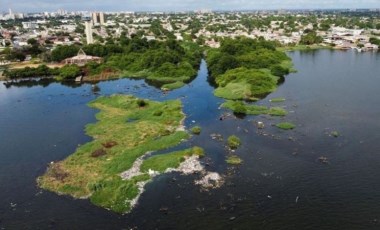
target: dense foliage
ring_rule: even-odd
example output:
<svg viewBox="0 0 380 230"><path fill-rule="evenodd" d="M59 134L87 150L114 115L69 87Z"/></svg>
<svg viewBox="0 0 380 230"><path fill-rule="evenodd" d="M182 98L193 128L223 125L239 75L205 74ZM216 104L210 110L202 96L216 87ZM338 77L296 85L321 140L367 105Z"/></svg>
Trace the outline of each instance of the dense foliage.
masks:
<svg viewBox="0 0 380 230"><path fill-rule="evenodd" d="M218 87L215 91L215 95L221 97L228 99L244 99L255 100L255 97L259 97L275 90L279 77L283 76L289 73L289 68L282 63L290 61L289 57L283 52L276 50L276 43L259 39L255 40L246 38L239 38L237 39L227 39L223 41L220 48L211 50L208 53L207 59L210 73Z"/></svg>
<svg viewBox="0 0 380 230"><path fill-rule="evenodd" d="M319 37L315 31L311 31L307 33L306 34L301 36L301 39L300 44L307 45L317 44L322 42L323 40L323 39L320 35Z"/></svg>
<svg viewBox="0 0 380 230"><path fill-rule="evenodd" d="M45 65L40 65L39 67L35 68L27 67L22 69L18 69L8 70L4 71L4 75L11 79L25 78L40 77L46 77L58 75L60 71L58 70L60 69L52 69L48 67Z"/></svg>
<svg viewBox="0 0 380 230"><path fill-rule="evenodd" d="M369 42L370 40L370 43L380 46L380 39L373 37L371 38L370 38Z"/></svg>
<svg viewBox="0 0 380 230"><path fill-rule="evenodd" d="M66 65L63 67L59 69L60 68L50 68L45 65L41 65L35 68L31 67L26 67L22 69L18 69L8 70L4 71L4 75L11 79L33 78L36 77L48 77L59 76L61 80L68 79L72 79L80 75L81 71L79 67L75 65Z"/></svg>
<svg viewBox="0 0 380 230"><path fill-rule="evenodd" d="M41 74L40 70L29 68L22 70L12 70L5 74L11 78L35 77L57 75L65 79L77 77L81 70L89 76L95 76L100 75L105 72L109 72L122 74L123 73L128 77L145 77L151 80L164 84L166 89L178 88L195 76L199 67L202 54L200 47L195 44L191 44L180 43L175 40L170 39L164 42L156 41L148 41L140 36L135 36L130 39L123 37L111 43L101 44L93 44L82 46L77 45L63 46L56 47L47 58L49 60L60 62L67 58L76 56L81 47L87 55L97 56L104 58L104 62L100 64L92 62L81 68L72 66L64 67L60 72L50 70ZM17 53L9 51L8 55L13 55L15 59L24 59L21 57L16 57ZM37 42L30 40L31 47L37 46Z"/></svg>
<svg viewBox="0 0 380 230"><path fill-rule="evenodd" d="M196 73L199 66L202 55L199 46L183 46L178 42L174 40L170 40L162 42L156 41L148 41L144 38L135 35L132 39L125 38L121 38L115 43L102 45L96 44L87 45L82 47L86 54L96 56L102 57L106 60L103 64L89 63L86 67L86 72L93 76L101 73L106 70L111 70L117 72L124 72L128 75L144 77L161 82L166 83L182 82L190 80ZM76 55L80 48L79 46L73 45L71 46L60 46L53 50L51 55L51 59L58 62Z"/></svg>

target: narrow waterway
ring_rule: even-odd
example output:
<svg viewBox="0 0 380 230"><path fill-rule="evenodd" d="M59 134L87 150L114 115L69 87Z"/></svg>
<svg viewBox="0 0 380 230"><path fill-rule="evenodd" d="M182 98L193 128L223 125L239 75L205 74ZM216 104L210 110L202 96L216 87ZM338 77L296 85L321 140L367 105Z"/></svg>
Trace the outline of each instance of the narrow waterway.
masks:
<svg viewBox="0 0 380 230"><path fill-rule="evenodd" d="M218 120L220 116L230 112L219 108L223 100L212 96L213 87L206 81L208 76L206 63L202 62L197 78L185 87L165 94L141 80L124 79L99 83L100 92L94 94L90 84L67 86L57 83L39 82L7 87L0 84L0 229L125 229L133 227L140 229L372 229L380 229L380 180L380 132L380 99L378 95L380 82L380 54L321 50L310 52L289 52L298 72L287 76L285 81L276 91L257 103L270 106L269 98L284 97L287 101L271 105L285 107L290 112L286 117L250 116L239 118L229 116L223 121ZM114 93L131 94L140 97L156 100L181 99L187 116L185 124L189 128L196 124L202 127L202 134L194 137L180 147L196 145L203 147L208 155L202 160L209 171L216 171L225 176L226 184L221 188L209 191L203 191L192 183L197 176L184 176L174 173L160 176L146 186L146 191L141 197L138 206L129 215L119 215L94 206L88 200L77 200L37 189L35 179L44 172L49 162L63 159L72 153L78 145L90 140L83 131L85 125L95 121L96 111L85 105L99 95L109 95ZM241 166L228 166L225 162L228 152L224 146L225 142L214 140L209 136L216 133L225 137L234 134L240 137L243 144L235 153L244 160ZM293 131L282 131L272 125L281 121L290 121L298 125ZM259 132L254 124L257 120L265 123L265 129ZM322 156L328 159L327 165L317 161ZM336 138L330 135L332 131L338 131L340 135Z"/></svg>

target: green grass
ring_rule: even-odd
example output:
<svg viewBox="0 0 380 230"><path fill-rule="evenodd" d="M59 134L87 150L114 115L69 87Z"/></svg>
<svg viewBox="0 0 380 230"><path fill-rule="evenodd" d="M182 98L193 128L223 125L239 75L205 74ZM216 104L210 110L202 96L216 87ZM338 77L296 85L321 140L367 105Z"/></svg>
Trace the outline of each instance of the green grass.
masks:
<svg viewBox="0 0 380 230"><path fill-rule="evenodd" d="M244 99L254 101L258 100L258 98L254 97L251 92L249 84L244 82L238 82L236 83L228 83L226 86L222 87L218 87L218 88L214 90L214 95L218 97L230 100L242 100Z"/></svg>
<svg viewBox="0 0 380 230"><path fill-rule="evenodd" d="M288 112L284 109L280 107L271 107L261 106L257 105L247 104L241 101L233 101L229 100L222 104L222 107L230 109L236 113L242 114L255 115L261 115L265 114L273 116L283 116L287 115Z"/></svg>
<svg viewBox="0 0 380 230"><path fill-rule="evenodd" d="M191 128L191 132L196 135L199 135L201 132L201 127L199 126L195 126Z"/></svg>
<svg viewBox="0 0 380 230"><path fill-rule="evenodd" d="M278 77L272 75L269 70L265 69L257 69L237 68L235 69L229 70L224 74L221 75L216 78L216 83L218 84L218 88L214 91L214 95L225 99L234 100L250 100L254 101L263 95L270 93L276 90L277 87Z"/></svg>
<svg viewBox="0 0 380 230"><path fill-rule="evenodd" d="M295 128L296 126L295 124L288 122L284 122L276 124L276 128L277 127L284 130L290 130Z"/></svg>
<svg viewBox="0 0 380 230"><path fill-rule="evenodd" d="M132 96L120 95L114 95L109 97L99 97L88 105L101 111L96 115L97 122L86 126L86 134L93 137L93 141L80 146L75 152L64 160L50 165L46 173L37 180L40 187L51 191L72 196L77 198L84 197L89 197L94 204L114 211L123 213L130 210L130 200L137 196L138 192L136 182L148 180L150 176L144 175L124 181L119 174L130 169L137 158L148 152L162 150L176 146L184 140L189 138L189 134L184 131L176 131L184 118L181 102L177 100L162 102L146 100L141 104L142 100ZM159 160L163 167L173 166L173 160L181 154L169 154L168 156L163 155ZM204 150L195 147L190 150L184 151L184 153L202 155Z"/></svg>
<svg viewBox="0 0 380 230"><path fill-rule="evenodd" d="M281 97L277 98L273 98L269 100L269 101L273 103L277 103L286 101L286 99Z"/></svg>
<svg viewBox="0 0 380 230"><path fill-rule="evenodd" d="M237 149L241 144L240 138L236 137L238 136L233 135L231 136L229 136L227 142L228 146L232 149Z"/></svg>
<svg viewBox="0 0 380 230"><path fill-rule="evenodd" d="M163 173L166 169L171 168L177 168L185 159L185 157L188 157L193 155L197 155L201 157L204 156L204 152L202 148L197 147L193 147L193 148L188 149L160 155L153 156L145 160L141 166L141 171L144 172L148 172L149 169Z"/></svg>
<svg viewBox="0 0 380 230"><path fill-rule="evenodd" d="M231 155L233 156L229 156L226 160L227 163L233 165L238 165L242 163L243 162L242 159L235 155Z"/></svg>

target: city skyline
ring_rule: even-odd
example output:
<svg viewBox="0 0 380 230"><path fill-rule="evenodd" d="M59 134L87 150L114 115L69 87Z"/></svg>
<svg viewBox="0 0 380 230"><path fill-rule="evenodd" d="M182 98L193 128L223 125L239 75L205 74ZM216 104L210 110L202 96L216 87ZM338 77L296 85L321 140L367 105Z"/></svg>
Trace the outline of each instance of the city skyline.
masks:
<svg viewBox="0 0 380 230"><path fill-rule="evenodd" d="M15 12L32 12L55 11L59 9L63 9L71 11L157 11L190 11L202 9L219 10L248 10L293 9L340 9L363 8L380 8L380 1L376 0L338 0L334 1L330 0L322 0L317 2L310 0L269 0L265 1L251 0L213 0L209 1L189 0L170 0L163 2L152 0L139 1L135 0L125 0L101 1L97 0L91 1L84 1L80 2L71 0L63 0L58 3L53 4L48 0L38 0L31 2L16 0L0 0L0 12L8 12L10 7Z"/></svg>

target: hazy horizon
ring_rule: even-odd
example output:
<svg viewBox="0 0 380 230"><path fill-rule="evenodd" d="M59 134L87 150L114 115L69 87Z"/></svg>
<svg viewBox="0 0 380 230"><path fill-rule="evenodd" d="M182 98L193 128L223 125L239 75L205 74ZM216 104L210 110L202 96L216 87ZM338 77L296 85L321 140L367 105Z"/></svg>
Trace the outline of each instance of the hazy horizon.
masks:
<svg viewBox="0 0 380 230"><path fill-rule="evenodd" d="M269 0L265 1L251 0L211 0L207 1L191 0L167 0L164 2L159 2L156 0L147 0L143 1L133 0L123 0L103 1L97 0L80 2L71 0L62 0L57 3L46 0L25 1L15 0L0 0L0 12L7 12L10 8L15 12L34 12L55 11L59 9L63 9L69 11L153 11L190 11L202 9L217 10L264 10L287 9L380 9L380 0L321 0L317 2L312 0Z"/></svg>

